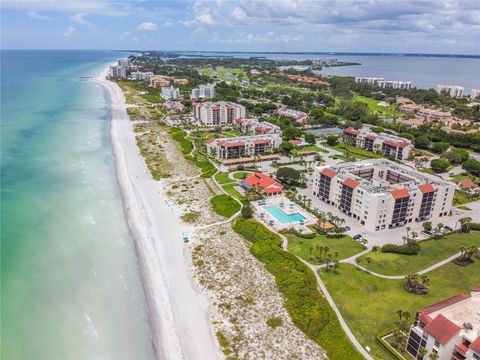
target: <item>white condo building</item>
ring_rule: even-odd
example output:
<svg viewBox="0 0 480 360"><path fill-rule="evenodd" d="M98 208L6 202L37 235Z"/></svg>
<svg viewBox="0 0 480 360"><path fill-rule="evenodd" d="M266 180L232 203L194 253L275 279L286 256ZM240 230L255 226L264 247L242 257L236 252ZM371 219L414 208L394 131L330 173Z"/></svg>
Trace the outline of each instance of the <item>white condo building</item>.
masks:
<svg viewBox="0 0 480 360"><path fill-rule="evenodd" d="M130 74L131 79L134 80L147 80L151 77L154 76L153 72L145 72L135 71Z"/></svg>
<svg viewBox="0 0 480 360"><path fill-rule="evenodd" d="M480 95L480 89L472 89L470 97L471 100L473 100L479 97Z"/></svg>
<svg viewBox="0 0 480 360"><path fill-rule="evenodd" d="M437 93L441 94L441 93L445 92L452 97L458 98L463 97L464 93L464 87L453 85L438 85L437 88Z"/></svg>
<svg viewBox="0 0 480 360"><path fill-rule="evenodd" d="M360 222L368 231L374 231L396 227L414 222L438 219L446 216L450 213L456 185L432 175L420 172L406 166L384 159L368 159L355 163L342 163L331 167L325 166L318 167L315 173L313 195L333 206Z"/></svg>
<svg viewBox="0 0 480 360"><path fill-rule="evenodd" d="M245 117L245 107L237 103L220 101L221 102L213 102L197 103L194 105L193 114L196 122L203 126L212 126L233 125L236 119Z"/></svg>
<svg viewBox="0 0 480 360"><path fill-rule="evenodd" d="M192 99L197 99L214 98L216 94L215 91L215 85L213 84L208 84L204 85L201 85L197 88L192 89L191 96Z"/></svg>
<svg viewBox="0 0 480 360"><path fill-rule="evenodd" d="M338 63L338 59L336 58L318 58L312 60L313 65L320 66L336 66Z"/></svg>
<svg viewBox="0 0 480 360"><path fill-rule="evenodd" d="M162 87L161 94L160 94L163 99L170 100L175 100L180 98L180 92L179 88L176 88L172 86L168 86L170 87Z"/></svg>
<svg viewBox="0 0 480 360"><path fill-rule="evenodd" d="M385 79L380 77L356 77L355 80L355 82L361 84L378 85L379 82L381 81L385 81Z"/></svg>
<svg viewBox="0 0 480 360"><path fill-rule="evenodd" d="M366 129L362 129L356 130L351 127L344 129L343 136L344 142L350 145L370 151L382 154L387 157L391 156L397 160L403 160L407 159L412 148L411 141L407 139L386 133L375 133Z"/></svg>
<svg viewBox="0 0 480 360"><path fill-rule="evenodd" d="M109 76L113 78L126 78L127 76L127 71L130 65L129 60L127 59L121 59L117 61L117 65L113 65L109 67Z"/></svg>
<svg viewBox="0 0 480 360"><path fill-rule="evenodd" d="M356 83L363 84L374 85L383 88L387 88L400 89L409 90L411 89L412 83L408 81L386 80L384 78L376 77L356 77L355 79Z"/></svg>
<svg viewBox="0 0 480 360"><path fill-rule="evenodd" d="M469 295L465 294L460 294L425 308L417 310L415 322L410 329L406 349L415 359L422 359L422 351L425 351L429 354L436 353L439 360L480 360L480 288L473 288ZM423 359L429 358L428 355Z"/></svg>
<svg viewBox="0 0 480 360"><path fill-rule="evenodd" d="M270 134L251 136L246 136L231 138L225 138L209 139L207 143L207 154L224 160L258 156L271 153L280 146L282 140L280 134L276 133L277 134Z"/></svg>

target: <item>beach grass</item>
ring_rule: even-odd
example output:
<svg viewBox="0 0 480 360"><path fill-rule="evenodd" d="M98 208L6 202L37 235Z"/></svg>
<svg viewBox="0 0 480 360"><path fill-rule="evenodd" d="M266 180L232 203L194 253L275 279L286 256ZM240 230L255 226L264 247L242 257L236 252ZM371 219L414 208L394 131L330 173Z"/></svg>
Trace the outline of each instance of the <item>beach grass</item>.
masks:
<svg viewBox="0 0 480 360"><path fill-rule="evenodd" d="M290 234L286 234L288 241L288 250L293 254L311 263L316 265L325 263L326 259L325 254L325 248L328 248L328 253L333 255L333 259L341 260L352 256L364 250L364 246L347 235L340 237L329 237L325 235L317 234L315 238L311 239L306 239ZM338 253L337 257L334 256Z"/></svg>
<svg viewBox="0 0 480 360"><path fill-rule="evenodd" d="M407 292L404 288L404 280L390 280L377 277L357 269L352 265L342 263L337 274L323 270L319 270L320 275L348 325L362 346L369 346L371 350L370 354L376 359L395 359L376 340L376 336L382 332L391 331L394 327L394 323L398 317L395 311L400 310L407 311L414 318L416 310L448 298L460 293L469 293L470 289L480 283L480 261L464 267L450 263L427 274L430 280L428 295L415 295Z"/></svg>
<svg viewBox="0 0 480 360"><path fill-rule="evenodd" d="M230 196L225 194L221 194L213 197L210 200L212 208L216 213L227 218L232 216L240 210L240 204L234 199Z"/></svg>
<svg viewBox="0 0 480 360"><path fill-rule="evenodd" d="M310 338L315 341L327 352L328 358L333 360L348 359L354 360L362 358L341 328L337 316L327 301L318 290L317 282L313 273L309 268L293 255L281 249L282 239L255 220L240 218L233 225L234 230L252 243L251 248L252 254L265 264L266 269L275 277L276 284L285 298L285 306L294 323L298 327Z"/></svg>
<svg viewBox="0 0 480 360"><path fill-rule="evenodd" d="M416 255L407 255L392 253L384 253L379 250L370 252L360 257L363 266L366 266L366 258L370 256L371 262L368 270L385 275L403 275L412 274L429 267L451 256L460 251L460 247L465 247L471 245L476 245L480 247L480 232L472 231L469 233L452 233L444 236L436 240L435 239L424 241L420 243L421 251Z"/></svg>

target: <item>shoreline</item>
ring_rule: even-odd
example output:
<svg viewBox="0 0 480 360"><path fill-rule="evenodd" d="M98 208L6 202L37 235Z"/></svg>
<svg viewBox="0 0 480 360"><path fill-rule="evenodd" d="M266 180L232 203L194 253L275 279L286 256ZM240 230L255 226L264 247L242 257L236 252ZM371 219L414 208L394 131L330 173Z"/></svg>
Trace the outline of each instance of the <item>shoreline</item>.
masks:
<svg viewBox="0 0 480 360"><path fill-rule="evenodd" d="M181 239L182 232L193 232L191 228L181 223L179 211L170 206L170 201L164 193L164 183L153 180L137 147L132 123L126 111L126 104L123 92L114 82L106 80L106 70L93 81L100 85L108 97L110 112L110 135L114 152L117 178L120 188L128 226L133 237L144 291L154 353L157 358L209 358L219 358L219 353L210 322L210 304L208 298L197 289L189 269L186 248Z"/></svg>

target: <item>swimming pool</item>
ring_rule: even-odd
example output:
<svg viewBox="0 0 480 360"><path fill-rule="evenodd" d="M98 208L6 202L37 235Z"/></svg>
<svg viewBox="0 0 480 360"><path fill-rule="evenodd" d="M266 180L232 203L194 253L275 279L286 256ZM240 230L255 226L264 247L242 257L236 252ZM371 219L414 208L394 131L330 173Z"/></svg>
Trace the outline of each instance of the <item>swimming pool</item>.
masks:
<svg viewBox="0 0 480 360"><path fill-rule="evenodd" d="M289 214L287 214L275 205L271 205L273 206L268 206L263 208L267 211L281 223L284 224L305 221L305 217L299 213Z"/></svg>

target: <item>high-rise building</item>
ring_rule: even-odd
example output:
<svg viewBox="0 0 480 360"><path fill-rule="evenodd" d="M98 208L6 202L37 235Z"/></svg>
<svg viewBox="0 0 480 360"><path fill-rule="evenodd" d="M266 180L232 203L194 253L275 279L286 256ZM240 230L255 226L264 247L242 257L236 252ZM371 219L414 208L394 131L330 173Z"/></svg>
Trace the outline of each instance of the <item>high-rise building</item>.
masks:
<svg viewBox="0 0 480 360"><path fill-rule="evenodd" d="M175 100L180 98L180 92L179 88L176 88L172 86L168 86L170 87L162 87L161 93L160 95L163 99L170 100Z"/></svg>
<svg viewBox="0 0 480 360"><path fill-rule="evenodd" d="M480 95L480 89L472 89L470 97L471 100L473 100L479 97Z"/></svg>
<svg viewBox="0 0 480 360"><path fill-rule="evenodd" d="M233 125L236 119L245 117L245 107L239 104L221 101L222 102L214 102L196 103L194 106L194 118L201 126L212 126Z"/></svg>
<svg viewBox="0 0 480 360"><path fill-rule="evenodd" d="M209 139L207 143L207 154L224 160L258 156L271 153L280 146L282 140L280 134L271 134L250 136L246 136L231 138L225 138Z"/></svg>
<svg viewBox="0 0 480 360"><path fill-rule="evenodd" d="M204 85L201 85L197 88L192 89L191 96L192 99L203 99L208 98L210 99L215 97L215 91L214 84L208 84Z"/></svg>
<svg viewBox="0 0 480 360"><path fill-rule="evenodd" d="M459 86L455 85L438 85L437 88L437 93L442 94L440 93L445 93L445 92L452 97L458 98L463 97L464 93L464 87Z"/></svg>
<svg viewBox="0 0 480 360"><path fill-rule="evenodd" d="M422 222L428 220L438 220L449 215L451 209L456 186L453 182L443 180L433 175L417 171L407 166L384 159L369 159L354 163L343 163L333 166L321 166L316 169L313 190L313 195L355 219L369 231L374 231L402 226L414 222Z"/></svg>

